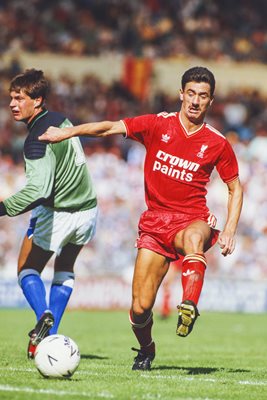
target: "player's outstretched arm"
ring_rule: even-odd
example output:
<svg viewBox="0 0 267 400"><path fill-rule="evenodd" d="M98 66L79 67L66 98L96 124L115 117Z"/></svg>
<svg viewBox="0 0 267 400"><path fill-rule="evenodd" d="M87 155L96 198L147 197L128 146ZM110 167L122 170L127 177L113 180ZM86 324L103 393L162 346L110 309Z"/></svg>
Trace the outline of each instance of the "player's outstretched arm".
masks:
<svg viewBox="0 0 267 400"><path fill-rule="evenodd" d="M82 136L103 137L116 134L125 134L126 130L125 126L122 121L101 121L103 122L87 123L71 127L58 128L53 126L49 127L45 133L38 137L40 141L56 142L60 142L66 139L76 136Z"/></svg>
<svg viewBox="0 0 267 400"><path fill-rule="evenodd" d="M235 236L240 215L242 207L243 197L243 190L238 177L236 180L227 184L228 188L229 197L228 198L228 213L226 222L223 230L219 236L218 243L222 250L222 255L226 256L234 251L236 241Z"/></svg>

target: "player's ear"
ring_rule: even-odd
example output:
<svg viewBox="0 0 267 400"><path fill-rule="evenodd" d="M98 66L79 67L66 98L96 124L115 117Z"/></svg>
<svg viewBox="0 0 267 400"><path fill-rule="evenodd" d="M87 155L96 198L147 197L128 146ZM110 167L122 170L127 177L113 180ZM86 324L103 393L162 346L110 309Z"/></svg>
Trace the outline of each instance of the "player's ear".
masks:
<svg viewBox="0 0 267 400"><path fill-rule="evenodd" d="M209 103L209 106L211 106L214 100L214 96L213 99L212 97Z"/></svg>
<svg viewBox="0 0 267 400"><path fill-rule="evenodd" d="M42 101L43 101L42 97L38 97L34 99L34 108L38 108L42 105Z"/></svg>
<svg viewBox="0 0 267 400"><path fill-rule="evenodd" d="M183 92L181 88L180 91L179 97L182 102L183 100Z"/></svg>

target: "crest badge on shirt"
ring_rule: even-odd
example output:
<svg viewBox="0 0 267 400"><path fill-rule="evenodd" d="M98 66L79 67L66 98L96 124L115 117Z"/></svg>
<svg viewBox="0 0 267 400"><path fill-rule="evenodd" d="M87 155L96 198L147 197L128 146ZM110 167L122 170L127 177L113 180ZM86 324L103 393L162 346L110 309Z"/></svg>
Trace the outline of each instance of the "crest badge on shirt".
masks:
<svg viewBox="0 0 267 400"><path fill-rule="evenodd" d="M208 145L202 145L200 151L197 153L197 157L202 158L204 157L204 153L208 147Z"/></svg>

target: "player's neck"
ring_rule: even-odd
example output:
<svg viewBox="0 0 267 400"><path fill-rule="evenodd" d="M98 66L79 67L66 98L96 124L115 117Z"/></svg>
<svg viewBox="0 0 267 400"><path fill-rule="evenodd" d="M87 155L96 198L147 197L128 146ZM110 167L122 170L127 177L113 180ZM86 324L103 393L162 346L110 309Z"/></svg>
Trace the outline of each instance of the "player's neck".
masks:
<svg viewBox="0 0 267 400"><path fill-rule="evenodd" d="M184 113L180 112L179 114L179 118L182 125L188 135L192 135L202 127L204 122L202 120L198 122L193 122L188 119Z"/></svg>
<svg viewBox="0 0 267 400"><path fill-rule="evenodd" d="M37 107L39 108L34 109L34 111L31 115L26 121L27 124L29 125L32 120L36 118L35 117L43 111L43 108L41 107Z"/></svg>

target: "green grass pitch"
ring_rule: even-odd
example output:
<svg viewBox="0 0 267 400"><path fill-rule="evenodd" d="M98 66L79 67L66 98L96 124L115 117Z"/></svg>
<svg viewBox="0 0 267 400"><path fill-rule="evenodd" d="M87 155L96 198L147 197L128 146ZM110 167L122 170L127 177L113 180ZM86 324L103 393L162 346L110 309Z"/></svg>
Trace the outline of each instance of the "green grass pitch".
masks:
<svg viewBox="0 0 267 400"><path fill-rule="evenodd" d="M202 312L190 336L184 339L175 335L176 317L175 313L168 320L162 320L154 312L154 336L157 346L157 355L151 371L130 371L134 354L131 350L131 346L138 347L129 325L127 311L70 311L66 313L61 325L60 333L70 336L78 343L82 356L79 368L70 380L43 379L34 366L34 363L26 359L27 333L34 324L33 312L27 310L0 310L0 399L24 400L56 400L61 399L68 400L93 399L136 400L172 399L187 400L267 400L267 316L263 314L235 314Z"/></svg>

